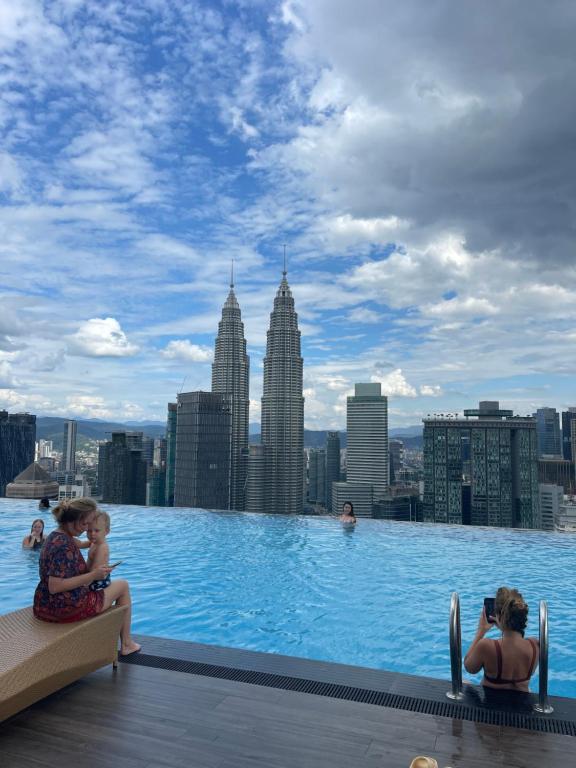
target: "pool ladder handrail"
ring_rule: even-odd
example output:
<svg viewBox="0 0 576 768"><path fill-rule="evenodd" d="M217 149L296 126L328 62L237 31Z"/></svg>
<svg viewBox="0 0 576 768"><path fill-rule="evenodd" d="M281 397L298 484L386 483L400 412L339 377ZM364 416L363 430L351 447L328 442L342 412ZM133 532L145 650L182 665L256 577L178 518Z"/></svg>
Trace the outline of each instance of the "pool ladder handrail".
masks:
<svg viewBox="0 0 576 768"><path fill-rule="evenodd" d="M462 664L460 606L458 593L454 592L451 598L449 626L451 674L452 689L446 694L449 699L460 701L465 697L462 691ZM541 600L539 606L539 685L538 702L533 707L536 712L543 714L550 714L554 711L548 700L548 657L549 653L548 630L548 613L546 601Z"/></svg>
<svg viewBox="0 0 576 768"><path fill-rule="evenodd" d="M539 606L539 683L538 702L534 705L533 710L541 714L549 714L553 712L553 708L548 701L548 657L549 653L548 630L548 611L546 601L541 600Z"/></svg>
<svg viewBox="0 0 576 768"><path fill-rule="evenodd" d="M460 604L458 592L453 592L451 597L449 627L450 651L451 677L452 688L445 694L450 700L461 701L464 697L462 686L462 654L461 635L460 612Z"/></svg>

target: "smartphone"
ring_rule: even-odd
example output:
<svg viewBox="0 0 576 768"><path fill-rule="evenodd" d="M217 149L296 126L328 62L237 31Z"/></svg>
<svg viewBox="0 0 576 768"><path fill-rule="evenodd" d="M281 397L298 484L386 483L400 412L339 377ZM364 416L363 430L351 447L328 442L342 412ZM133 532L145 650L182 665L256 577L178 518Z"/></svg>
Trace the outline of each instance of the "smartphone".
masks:
<svg viewBox="0 0 576 768"><path fill-rule="evenodd" d="M124 562L125 561L121 560L115 563L110 565L109 567L113 569Z"/></svg>
<svg viewBox="0 0 576 768"><path fill-rule="evenodd" d="M487 621L492 624L495 623L495 597L485 597L484 600L484 609Z"/></svg>

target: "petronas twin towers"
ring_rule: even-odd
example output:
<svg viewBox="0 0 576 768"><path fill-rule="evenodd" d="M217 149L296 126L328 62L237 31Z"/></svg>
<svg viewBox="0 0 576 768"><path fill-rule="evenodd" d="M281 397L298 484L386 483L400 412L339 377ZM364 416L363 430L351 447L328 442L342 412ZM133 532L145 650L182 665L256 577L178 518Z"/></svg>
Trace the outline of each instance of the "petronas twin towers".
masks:
<svg viewBox="0 0 576 768"><path fill-rule="evenodd" d="M264 371L262 406L261 445L248 447L249 391L249 363L240 308L234 292L234 284L231 280L229 295L224 305L215 346L215 354L212 372L212 391L227 395L230 403L232 428L230 472L230 508L264 513L301 513L303 508L303 360L301 356L300 333L292 295L284 272L275 299L268 332Z"/></svg>

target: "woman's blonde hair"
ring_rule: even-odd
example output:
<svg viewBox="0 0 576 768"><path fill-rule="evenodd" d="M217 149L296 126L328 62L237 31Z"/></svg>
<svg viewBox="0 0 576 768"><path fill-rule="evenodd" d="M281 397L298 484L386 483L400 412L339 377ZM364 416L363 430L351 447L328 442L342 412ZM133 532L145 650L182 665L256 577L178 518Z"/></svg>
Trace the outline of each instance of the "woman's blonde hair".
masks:
<svg viewBox="0 0 576 768"><path fill-rule="evenodd" d="M57 506L53 508L52 513L57 523L60 524L70 523L86 517L98 511L97 503L92 499L87 497L80 497L72 499L64 499L60 501Z"/></svg>
<svg viewBox="0 0 576 768"><path fill-rule="evenodd" d="M502 587L497 590L495 601L495 612L500 624L501 628L520 632L524 637L524 632L526 628L528 616L528 607L521 594L518 590Z"/></svg>

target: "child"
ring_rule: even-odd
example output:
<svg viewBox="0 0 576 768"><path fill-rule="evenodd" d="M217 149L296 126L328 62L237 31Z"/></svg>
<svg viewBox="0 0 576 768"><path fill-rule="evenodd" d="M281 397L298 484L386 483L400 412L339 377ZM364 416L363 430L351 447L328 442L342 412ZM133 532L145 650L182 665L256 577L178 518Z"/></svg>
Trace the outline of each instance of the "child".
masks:
<svg viewBox="0 0 576 768"><path fill-rule="evenodd" d="M90 571L96 567L109 564L109 546L105 538L110 533L110 516L105 512L99 512L93 519L87 532L90 545L87 561L87 570ZM110 574L108 574L105 579L94 581L89 585L89 590L94 591L104 589L110 585L111 581Z"/></svg>

